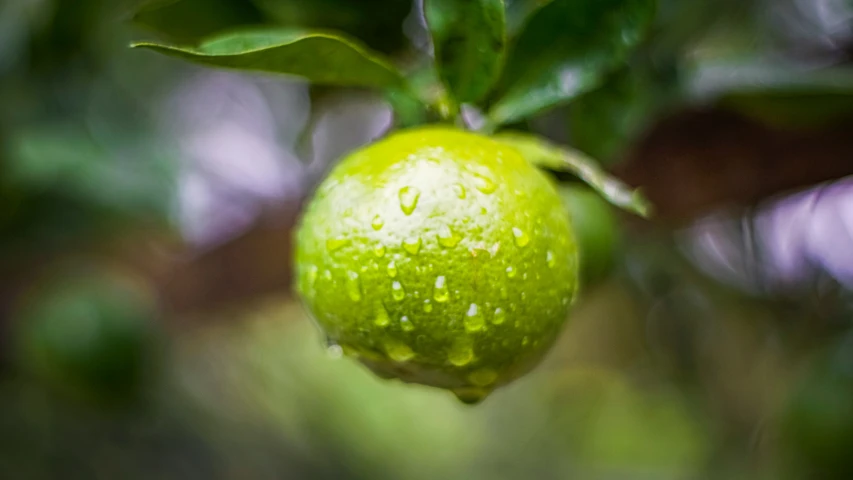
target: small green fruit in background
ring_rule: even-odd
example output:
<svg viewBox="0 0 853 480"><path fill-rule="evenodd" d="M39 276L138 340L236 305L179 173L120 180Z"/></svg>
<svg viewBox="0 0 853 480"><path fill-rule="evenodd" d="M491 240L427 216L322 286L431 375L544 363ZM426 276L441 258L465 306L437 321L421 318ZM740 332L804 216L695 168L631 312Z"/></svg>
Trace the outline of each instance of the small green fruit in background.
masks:
<svg viewBox="0 0 853 480"><path fill-rule="evenodd" d="M121 273L94 268L81 268L64 272L60 276L37 286L25 299L14 322L17 358L21 367L42 381L51 389L79 400L101 404L127 401L133 399L143 385L152 365L156 338L156 308L153 298L143 284Z"/></svg>
<svg viewBox="0 0 853 480"><path fill-rule="evenodd" d="M517 150L484 136L447 127L427 127L400 132L350 155L331 172L307 207L297 235L296 269L298 291L331 343L360 360L381 376L449 389L465 402L479 402L494 389L524 374L536 365L553 343L567 317L578 283L577 250L569 219L552 184L545 175L528 163Z"/></svg>
<svg viewBox="0 0 853 480"><path fill-rule="evenodd" d="M613 207L597 193L583 185L561 185L559 190L564 206L569 212L572 222L572 227L577 241L580 254L580 272L581 284L585 286L592 285L605 279L613 269L615 262L615 255L618 248L620 232Z"/></svg>

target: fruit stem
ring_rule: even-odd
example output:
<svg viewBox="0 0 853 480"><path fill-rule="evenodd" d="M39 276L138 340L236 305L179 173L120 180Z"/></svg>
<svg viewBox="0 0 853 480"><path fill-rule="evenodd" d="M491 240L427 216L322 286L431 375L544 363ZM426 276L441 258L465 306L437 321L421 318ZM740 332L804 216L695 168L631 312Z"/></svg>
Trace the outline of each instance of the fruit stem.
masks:
<svg viewBox="0 0 853 480"><path fill-rule="evenodd" d="M646 218L652 216L652 206L644 196L639 189L633 189L601 168L596 161L579 151L566 147L554 145L544 139L537 136L518 132L503 132L494 136L495 139L518 149L527 160L534 165L543 168L571 173L581 179L613 205Z"/></svg>

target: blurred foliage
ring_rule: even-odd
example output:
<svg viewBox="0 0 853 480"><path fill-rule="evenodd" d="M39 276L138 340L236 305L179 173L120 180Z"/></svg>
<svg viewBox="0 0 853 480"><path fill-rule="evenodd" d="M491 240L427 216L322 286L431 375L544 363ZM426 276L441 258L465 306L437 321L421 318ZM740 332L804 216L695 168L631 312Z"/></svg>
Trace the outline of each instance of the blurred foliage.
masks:
<svg viewBox="0 0 853 480"><path fill-rule="evenodd" d="M355 364L333 359L299 307L283 294L260 306L246 286L261 278L285 290L291 272L276 270L287 262L238 260L285 256L289 236L277 209L295 211L298 196L312 188L283 158L297 151L296 138L320 147L370 141L352 134L389 120L342 115L334 98L380 101L355 88L330 98L328 89L305 89L287 79L216 74L125 47L134 39L192 47L248 28L337 31L409 76L409 85L386 92L400 127L448 117L455 106L439 80L451 78L458 100L476 100L490 79L470 81L429 67L429 27L446 32L441 63L467 69L467 57L446 57L446 50L468 25L457 20L428 27L419 3L406 0L120 0L14 0L0 3L0 360L0 471L11 478L549 478L614 479L850 478L853 423L849 333L851 326L849 198L819 191L803 203L806 215L774 214L795 224L784 234L769 228L768 214L786 199L773 199L751 211L721 210L728 230L628 222L588 189L570 185L564 196L582 243L585 289L565 334L542 369L473 410L438 392L378 380ZM494 67L498 87L468 114L467 123L539 133L617 169L632 157L648 131L673 112L696 110L731 111L781 135L844 126L853 116L851 61L853 57L853 4L845 0L733 0L585 1L507 0L507 56L502 69ZM226 206L193 221L222 222L248 210L247 192L263 180L301 187L297 195L264 198L261 225L285 233L258 237L251 220L232 227L231 238L256 240L234 250L165 245L162 238L177 238L190 220L179 206L218 198ZM118 264L169 300L216 304L215 314L194 315L123 290L119 282L63 276L57 260L93 251L92 269ZM234 94L233 88L199 93L199 79L236 85L254 93L234 100L255 123L191 111L195 105ZM153 364L165 367L168 378L136 377L149 331L172 333L170 354L158 350ZM81 389L109 395L138 387L147 394L108 410ZM299 107L269 100L287 87L306 98ZM676 179L688 169L685 157L663 151ZM223 121L204 135L181 128L184 116L199 124ZM281 141L276 150L258 148L258 132ZM475 51L492 37L477 29L468 47ZM25 339L37 357L18 357L16 341ZM266 118L301 118L289 131ZM216 181L216 189L198 179L205 167ZM801 168L813 168L811 152L803 150ZM160 261L179 273L159 277ZM719 173L713 163L700 173L710 179ZM747 153L753 138L734 136ZM222 168L231 149L241 160ZM314 71L323 60L307 49ZM267 157L286 174L261 166ZM836 199L818 218L816 205ZM19 315L18 306L28 301L30 315Z"/></svg>
<svg viewBox="0 0 853 480"><path fill-rule="evenodd" d="M145 286L115 272L99 271L90 266L73 268L63 267L54 268L50 280L25 294L13 316L14 346L18 366L44 381L48 386L73 398L104 405L132 401L149 382L156 356L156 332L157 312L152 293L145 291Z"/></svg>
<svg viewBox="0 0 853 480"><path fill-rule="evenodd" d="M849 335L833 343L817 354L794 387L794 391L782 413L781 436L785 454L782 461L795 472L794 478L849 478L853 473L853 467L847 454L853 444L853 405L850 401L853 396L853 352L851 348L851 339Z"/></svg>
<svg viewBox="0 0 853 480"><path fill-rule="evenodd" d="M217 0L156 0L141 5L133 17L133 22L144 28L168 37L176 41L194 43L203 38L236 26L263 25L265 18L263 14L251 1Z"/></svg>

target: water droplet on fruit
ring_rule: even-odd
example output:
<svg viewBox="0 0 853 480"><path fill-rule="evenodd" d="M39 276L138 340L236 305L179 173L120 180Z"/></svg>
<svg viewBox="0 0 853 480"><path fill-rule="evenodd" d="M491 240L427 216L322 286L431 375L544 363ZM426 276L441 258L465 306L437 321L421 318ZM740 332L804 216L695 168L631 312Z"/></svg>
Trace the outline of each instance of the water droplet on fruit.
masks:
<svg viewBox="0 0 853 480"><path fill-rule="evenodd" d="M382 327L389 325L390 321L389 315L387 311L384 306L380 303L377 308L376 312L376 316L374 322L377 326Z"/></svg>
<svg viewBox="0 0 853 480"><path fill-rule="evenodd" d="M444 276L438 276L436 279L433 298L434 298L436 302L442 303L447 301L449 298L449 294L448 289L446 284L446 280Z"/></svg>
<svg viewBox="0 0 853 480"><path fill-rule="evenodd" d="M500 289L500 297L505 300L508 298L508 291L506 287L507 286L501 286Z"/></svg>
<svg viewBox="0 0 853 480"><path fill-rule="evenodd" d="M326 245L327 249L331 252L337 251L349 243L349 239L345 237L335 237L326 241Z"/></svg>
<svg viewBox="0 0 853 480"><path fill-rule="evenodd" d="M468 405L472 405L480 403L489 395L490 391L479 388L461 388L453 389L452 391L459 401Z"/></svg>
<svg viewBox="0 0 853 480"><path fill-rule="evenodd" d="M381 244L379 244L374 247L373 251L375 256L379 258L380 258L384 257L386 250L385 246Z"/></svg>
<svg viewBox="0 0 853 480"><path fill-rule="evenodd" d="M424 301L424 303L423 308L424 312L428 313L432 311L433 310L433 306L430 300L428 299Z"/></svg>
<svg viewBox="0 0 853 480"><path fill-rule="evenodd" d="M512 227L512 231L514 238L514 240L517 246L522 248L529 244L530 239L528 235L523 231L516 227Z"/></svg>
<svg viewBox="0 0 853 480"><path fill-rule="evenodd" d="M420 249L422 242L421 237L411 237L404 240L402 244L403 248L408 252L413 255L417 255Z"/></svg>
<svg viewBox="0 0 853 480"><path fill-rule="evenodd" d="M546 254L546 261L549 268L554 268L556 265L556 258L552 251L548 250Z"/></svg>
<svg viewBox="0 0 853 480"><path fill-rule="evenodd" d="M448 353L448 361L452 364L458 367L462 367L470 363L474 358L473 348L470 342L466 340L456 340Z"/></svg>
<svg viewBox="0 0 853 480"><path fill-rule="evenodd" d="M319 268L315 265L311 265L307 267L306 276L306 281L309 288L313 288L316 281Z"/></svg>
<svg viewBox="0 0 853 480"><path fill-rule="evenodd" d="M385 342L385 349L390 359L396 362L406 362L410 360L414 357L414 352L406 345L396 341L390 340Z"/></svg>
<svg viewBox="0 0 853 480"><path fill-rule="evenodd" d="M479 369L471 373L468 377L469 381L473 384L479 387L484 387L488 386L492 384L496 381L497 377L497 373L493 370L484 368L485 369Z"/></svg>
<svg viewBox="0 0 853 480"><path fill-rule="evenodd" d="M479 331L484 328L485 324L482 314L481 314L478 306L473 302L469 307L469 309L466 314L464 325L467 332L471 333Z"/></svg>
<svg viewBox="0 0 853 480"><path fill-rule="evenodd" d="M459 242L462 238L457 235L446 225L442 225L439 229L438 234L438 240L440 244L444 247L449 248L455 247Z"/></svg>
<svg viewBox="0 0 853 480"><path fill-rule="evenodd" d="M517 274L517 270L513 267L511 266L507 266L505 271L508 278L515 278Z"/></svg>
<svg viewBox="0 0 853 480"><path fill-rule="evenodd" d="M525 336L524 336L522 341L522 345L525 346L527 346L529 342L529 337Z"/></svg>
<svg viewBox="0 0 853 480"><path fill-rule="evenodd" d="M459 199L465 199L467 195L465 189L463 185L457 183L452 186L453 190L456 195Z"/></svg>
<svg viewBox="0 0 853 480"><path fill-rule="evenodd" d="M493 323L497 325L503 324L506 318L506 312L501 308L499 307L495 309L493 319Z"/></svg>
<svg viewBox="0 0 853 480"><path fill-rule="evenodd" d="M570 298L568 297L563 297L561 303L562 301L562 305L567 306L570 302Z"/></svg>
<svg viewBox="0 0 853 480"><path fill-rule="evenodd" d="M362 297L361 291L361 287L358 273L353 271L347 271L347 278L346 287L347 293L351 300L356 301L360 301Z"/></svg>
<svg viewBox="0 0 853 480"><path fill-rule="evenodd" d="M400 206L403 212L407 215L411 215L417 206L418 201L421 193L418 188L410 186L405 186L399 190L399 196Z"/></svg>
<svg viewBox="0 0 853 480"><path fill-rule="evenodd" d="M331 271L327 269L327 270L324 271L323 276L324 280L328 281L332 281L333 280L333 276Z"/></svg>
<svg viewBox="0 0 853 480"><path fill-rule="evenodd" d="M394 278L396 277L398 272L396 264L394 260L392 260L388 263L387 268L387 273L389 277Z"/></svg>
<svg viewBox="0 0 853 480"><path fill-rule="evenodd" d="M378 215L375 215L371 223L371 227L375 230L378 231L382 229L384 225L384 221L381 216L377 214Z"/></svg>
<svg viewBox="0 0 853 480"><path fill-rule="evenodd" d="M309 265L306 270L304 284L304 288L302 293L308 297L308 298L312 298L316 293L315 288L315 284L317 279L318 273L318 267L314 265Z"/></svg>
<svg viewBox="0 0 853 480"><path fill-rule="evenodd" d="M333 359L340 359L343 355L343 348L339 345L334 343L327 346L326 351L328 356Z"/></svg>
<svg viewBox="0 0 853 480"><path fill-rule="evenodd" d="M404 331L409 332L413 330L414 330L414 326L407 316L403 315L400 319L401 329Z"/></svg>
<svg viewBox="0 0 853 480"><path fill-rule="evenodd" d="M402 301L405 297L405 290L402 285L399 281L394 281L392 284L392 294L393 298L397 301Z"/></svg>
<svg viewBox="0 0 853 480"><path fill-rule="evenodd" d="M496 191L497 186L494 181L480 174L475 173L473 176L474 180L475 187L480 191L485 194L490 194Z"/></svg>

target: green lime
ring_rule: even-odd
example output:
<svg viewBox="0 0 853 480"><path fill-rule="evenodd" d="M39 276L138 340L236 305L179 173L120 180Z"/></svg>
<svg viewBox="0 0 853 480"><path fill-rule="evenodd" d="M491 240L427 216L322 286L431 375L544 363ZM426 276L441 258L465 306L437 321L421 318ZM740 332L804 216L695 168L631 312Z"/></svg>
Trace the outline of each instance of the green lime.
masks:
<svg viewBox="0 0 853 480"><path fill-rule="evenodd" d="M155 337L153 297L134 281L115 273L89 270L62 277L35 288L19 311L15 323L18 359L21 366L55 390L81 400L101 403L128 400L137 392L151 363Z"/></svg>
<svg viewBox="0 0 853 480"><path fill-rule="evenodd" d="M298 291L332 344L359 359L379 375L449 389L465 402L479 402L495 388L531 370L550 348L566 319L578 284L577 250L569 219L551 182L513 148L481 135L445 127L429 127L402 131L350 155L337 166L319 188L305 212L297 236L296 266Z"/></svg>

